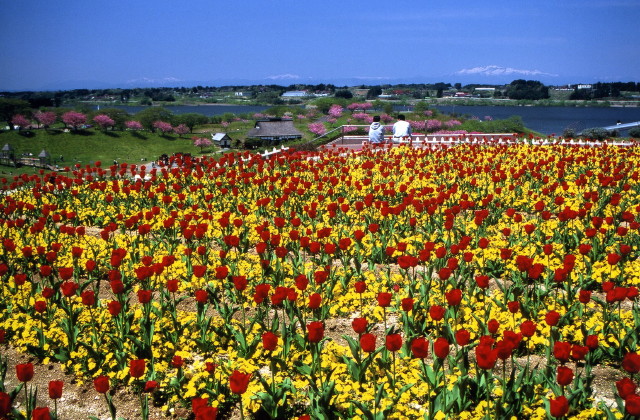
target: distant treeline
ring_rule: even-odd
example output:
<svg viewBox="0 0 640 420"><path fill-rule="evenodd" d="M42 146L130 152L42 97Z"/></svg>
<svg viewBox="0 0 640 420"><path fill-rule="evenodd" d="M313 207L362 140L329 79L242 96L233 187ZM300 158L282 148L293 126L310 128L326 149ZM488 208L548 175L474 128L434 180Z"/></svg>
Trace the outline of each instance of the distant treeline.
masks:
<svg viewBox="0 0 640 420"><path fill-rule="evenodd" d="M366 99L375 99L384 94L397 98L422 99L428 96L442 96L443 92L452 90L471 93L477 87L495 87L494 97L514 99L549 99L549 89L573 90L569 99L573 100L610 99L619 98L634 92L640 92L640 82L620 82L585 84L576 84L560 86L547 86L538 81L519 79L506 85L468 84L464 86L460 83L400 84L364 85L348 87L329 84L294 84L286 86L273 84L268 85L228 86L159 87L120 89L79 89L59 91L38 91L0 92L0 97L27 101L33 109L45 107L59 107L66 104L88 101L119 103L125 104L133 102L142 105L150 105L154 102L199 101L219 102L221 98L237 98L250 99L256 103L277 104L282 102L280 98L285 91L305 91L312 95L320 94L350 99L353 91L362 90Z"/></svg>

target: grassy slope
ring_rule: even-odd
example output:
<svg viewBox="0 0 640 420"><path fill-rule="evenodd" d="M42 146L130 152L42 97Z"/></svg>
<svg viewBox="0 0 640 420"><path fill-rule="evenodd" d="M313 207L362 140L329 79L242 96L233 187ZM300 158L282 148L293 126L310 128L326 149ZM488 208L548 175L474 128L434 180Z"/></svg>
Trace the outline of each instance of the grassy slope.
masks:
<svg viewBox="0 0 640 420"><path fill-rule="evenodd" d="M84 165L100 160L107 166L111 165L113 161L135 163L143 160L154 160L164 153L171 155L178 152L196 154L200 154L200 149L194 146L190 134L180 138L174 134L164 136L147 132L140 133L125 131L105 132L89 129L74 133L66 133L59 130L32 130L30 135L13 131L0 131L0 147L10 143L17 157L25 153L32 153L36 157L44 148L50 155L52 164L57 164L61 167L73 165L77 163ZM34 170L26 167L15 168L0 165L0 175L23 173L33 173ZM60 155L65 159L62 163L59 159Z"/></svg>

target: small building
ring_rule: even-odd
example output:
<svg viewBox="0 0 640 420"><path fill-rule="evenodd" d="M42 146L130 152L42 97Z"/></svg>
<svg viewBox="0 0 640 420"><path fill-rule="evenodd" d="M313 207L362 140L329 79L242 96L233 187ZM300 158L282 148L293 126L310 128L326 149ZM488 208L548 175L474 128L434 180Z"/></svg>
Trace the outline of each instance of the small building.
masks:
<svg viewBox="0 0 640 420"><path fill-rule="evenodd" d="M254 128L249 131L247 135L247 139L256 139L261 140L263 144L268 143L273 143L301 139L302 137L302 133L294 127L292 119L277 118L272 118L265 120L260 120L256 121Z"/></svg>
<svg viewBox="0 0 640 420"><path fill-rule="evenodd" d="M7 143L3 147L0 152L0 164L8 166L15 166L15 156L14 151L11 145Z"/></svg>
<svg viewBox="0 0 640 420"><path fill-rule="evenodd" d="M311 96L307 91L301 90L303 91L287 91L282 94L281 97L285 99L298 98L303 98Z"/></svg>
<svg viewBox="0 0 640 420"><path fill-rule="evenodd" d="M46 167L50 165L51 163L50 154L44 149L43 149L38 156L39 165L42 167Z"/></svg>
<svg viewBox="0 0 640 420"><path fill-rule="evenodd" d="M232 139L230 137L227 133L212 133L211 135L213 143L217 146L221 148L230 148L231 146Z"/></svg>

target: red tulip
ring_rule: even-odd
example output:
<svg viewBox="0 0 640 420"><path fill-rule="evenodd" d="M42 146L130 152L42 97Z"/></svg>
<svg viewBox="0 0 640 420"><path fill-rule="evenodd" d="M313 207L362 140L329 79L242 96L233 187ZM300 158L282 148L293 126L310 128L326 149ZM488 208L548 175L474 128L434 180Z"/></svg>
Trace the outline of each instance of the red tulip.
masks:
<svg viewBox="0 0 640 420"><path fill-rule="evenodd" d="M628 352L623 358L621 366L627 372L632 374L636 374L640 372L640 354Z"/></svg>
<svg viewBox="0 0 640 420"><path fill-rule="evenodd" d="M195 277L200 278L204 277L205 274L207 269L207 266L203 265L193 265L192 270L193 268L193 273Z"/></svg>
<svg viewBox="0 0 640 420"><path fill-rule="evenodd" d="M435 321L438 321L443 319L445 313L445 309L442 306L438 305L432 305L430 308L429 313L430 317Z"/></svg>
<svg viewBox="0 0 640 420"><path fill-rule="evenodd" d="M307 330L308 332L307 337L309 342L313 343L317 343L321 341L324 336L324 326L322 322L318 321L313 321L307 325Z"/></svg>
<svg viewBox="0 0 640 420"><path fill-rule="evenodd" d="M272 332L271 331L267 331L262 334L262 340L263 348L268 351L273 351L277 348L278 340L278 336Z"/></svg>
<svg viewBox="0 0 640 420"><path fill-rule="evenodd" d="M367 288L366 282L362 281L357 281L359 282L355 282L354 286L356 293L357 293L361 294L365 292Z"/></svg>
<svg viewBox="0 0 640 420"><path fill-rule="evenodd" d="M498 356L498 352L489 345L483 344L477 346L475 351L478 368L487 370L491 369L495 366Z"/></svg>
<svg viewBox="0 0 640 420"><path fill-rule="evenodd" d="M588 304L591 299L591 291L585 290L580 290L579 295L579 301L584 304Z"/></svg>
<svg viewBox="0 0 640 420"><path fill-rule="evenodd" d="M299 290L304 291L308 287L309 281L308 277L307 276L303 274L299 274L295 279L296 288Z"/></svg>
<svg viewBox="0 0 640 420"><path fill-rule="evenodd" d="M120 312L122 307L120 303L117 301L113 300L108 303L108 310L112 317L116 317Z"/></svg>
<svg viewBox="0 0 640 420"><path fill-rule="evenodd" d="M26 363L22 364L16 364L16 373L17 377L20 382L28 382L32 380L34 373L34 369L32 363Z"/></svg>
<svg viewBox="0 0 640 420"><path fill-rule="evenodd" d="M145 383L145 386L143 392L147 393L152 392L158 387L158 382L156 381L150 380Z"/></svg>
<svg viewBox="0 0 640 420"><path fill-rule="evenodd" d="M314 293L309 296L309 303L308 305L310 309L318 309L320 306L322 300L321 295L317 293Z"/></svg>
<svg viewBox="0 0 640 420"><path fill-rule="evenodd" d="M495 334L498 330L500 326L499 322L497 320L493 319L491 319L488 323L487 325L489 333L491 334Z"/></svg>
<svg viewBox="0 0 640 420"><path fill-rule="evenodd" d="M564 417L568 413L569 409L569 405L568 400L563 395L559 397L550 399L550 415L557 418Z"/></svg>
<svg viewBox="0 0 640 420"><path fill-rule="evenodd" d="M389 307L390 305L392 294L387 292L379 292L377 296L378 305L381 307Z"/></svg>
<svg viewBox="0 0 640 420"><path fill-rule="evenodd" d="M360 338L360 345L362 350L369 353L374 352L376 349L376 341L377 337L373 334L369 333L364 333Z"/></svg>
<svg viewBox="0 0 640 420"><path fill-rule="evenodd" d="M368 321L364 318L355 318L352 322L352 327L354 331L358 334L362 334L366 332L368 324Z"/></svg>
<svg viewBox="0 0 640 420"><path fill-rule="evenodd" d="M441 337L440 337L435 340L434 345L434 353L438 358L442 359L446 358L449 353L450 349L449 347L449 343L445 338Z"/></svg>
<svg viewBox="0 0 640 420"><path fill-rule="evenodd" d="M556 379L558 384L562 386L566 386L570 384L573 380L574 375L572 369L569 368L565 366L558 366Z"/></svg>
<svg viewBox="0 0 640 420"><path fill-rule="evenodd" d="M590 350L594 350L598 348L599 347L599 343L598 336L596 335L588 335L585 340L585 344L589 349Z"/></svg>
<svg viewBox="0 0 640 420"><path fill-rule="evenodd" d="M246 289L248 282L247 278L244 276L233 276L232 279L234 286L235 290L242 291Z"/></svg>
<svg viewBox="0 0 640 420"><path fill-rule="evenodd" d="M39 313L42 313L46 311L47 305L46 301L39 300L35 302L34 307L35 311Z"/></svg>
<svg viewBox="0 0 640 420"><path fill-rule="evenodd" d="M571 348L571 343L558 341L554 343L553 351L554 357L560 361L561 363L565 363L569 360Z"/></svg>
<svg viewBox="0 0 640 420"><path fill-rule="evenodd" d="M180 282L178 279L171 279L166 282L166 286L167 290L171 293L176 293L178 290Z"/></svg>
<svg viewBox="0 0 640 420"><path fill-rule="evenodd" d="M629 395L625 400L625 409L626 413L632 416L640 416L640 396L636 395Z"/></svg>
<svg viewBox="0 0 640 420"><path fill-rule="evenodd" d="M195 299L197 303L202 304L203 304L207 303L209 297L207 291L202 289L200 289L195 291Z"/></svg>
<svg viewBox="0 0 640 420"><path fill-rule="evenodd" d="M65 297L69 297L74 296L79 286L77 283L70 281L66 281L61 284L60 288L62 292L62 293Z"/></svg>
<svg viewBox="0 0 640 420"><path fill-rule="evenodd" d="M178 355L174 355L172 358L171 362L171 366L175 368L179 368L183 366L184 365L184 361L182 357Z"/></svg>
<svg viewBox="0 0 640 420"><path fill-rule="evenodd" d="M196 412L195 413L195 420L216 420L218 411L217 407L206 406L201 408Z"/></svg>
<svg viewBox="0 0 640 420"><path fill-rule="evenodd" d="M86 306L93 306L95 303L95 293L91 290L86 290L81 293L81 295L82 303Z"/></svg>
<svg viewBox="0 0 640 420"><path fill-rule="evenodd" d="M423 359L428 356L429 347L429 343L427 339L423 337L418 337L412 341L411 346L411 352L415 358Z"/></svg>
<svg viewBox="0 0 640 420"><path fill-rule="evenodd" d="M107 376L101 375L103 376L99 376L94 379L94 386L95 390L99 393L103 393L103 394L109 391L110 386L109 382L109 378Z"/></svg>
<svg viewBox="0 0 640 420"><path fill-rule="evenodd" d="M135 378L139 378L143 376L145 372L146 366L146 361L143 359L138 359L134 360L129 361L129 373L131 377Z"/></svg>
<svg viewBox="0 0 640 420"><path fill-rule="evenodd" d="M490 280L489 276L484 275L480 275L475 277L476 284L481 288L484 289L488 287L489 285L489 280Z"/></svg>
<svg viewBox="0 0 640 420"><path fill-rule="evenodd" d="M399 351L402 346L402 338L400 334L388 334L386 337L385 342L386 349L392 352Z"/></svg>
<svg viewBox="0 0 640 420"><path fill-rule="evenodd" d="M625 377L615 383L617 390L618 394L622 399L626 399L629 395L635 395L635 391L637 386L631 378Z"/></svg>
<svg viewBox="0 0 640 420"><path fill-rule="evenodd" d="M62 381L57 380L53 380L49 382L48 386L48 390L49 398L54 400L57 399L61 398L64 382Z"/></svg>
<svg viewBox="0 0 640 420"><path fill-rule="evenodd" d="M244 394L247 390L251 377L252 375L241 372L237 370L233 370L235 371L230 375L229 379L230 387L231 392L235 394Z"/></svg>
<svg viewBox="0 0 640 420"><path fill-rule="evenodd" d="M459 346L463 346L467 345L470 341L470 332L465 329L460 329L455 333L455 337L456 341Z"/></svg>
<svg viewBox="0 0 640 420"><path fill-rule="evenodd" d="M7 418L9 413L11 409L11 403L12 405L11 397L7 393L0 391L0 418Z"/></svg>
<svg viewBox="0 0 640 420"><path fill-rule="evenodd" d="M545 322L550 326L556 326L560 318L560 314L556 311L554 310L550 310L545 316Z"/></svg>
<svg viewBox="0 0 640 420"><path fill-rule="evenodd" d="M535 334L536 330L536 324L529 320L525 320L520 326L520 330L524 337L531 337Z"/></svg>
<svg viewBox="0 0 640 420"><path fill-rule="evenodd" d="M587 346L573 345L572 344L571 351L571 357L575 360L583 360L588 352L589 352L589 348Z"/></svg>
<svg viewBox="0 0 640 420"><path fill-rule="evenodd" d="M31 420L50 420L51 418L50 411L48 407L37 407L32 410L31 416L32 414Z"/></svg>
<svg viewBox="0 0 640 420"><path fill-rule="evenodd" d="M460 303L462 299L462 291L459 289L453 289L448 292L445 293L445 297L447 301L447 303L451 306L458 306Z"/></svg>
<svg viewBox="0 0 640 420"><path fill-rule="evenodd" d="M507 303L507 306L510 313L514 314L520 311L520 306L519 302L515 301L511 301Z"/></svg>
<svg viewBox="0 0 640 420"><path fill-rule="evenodd" d="M410 312L412 309L413 311L414 303L414 299L409 297L402 299L401 304L403 311L408 312Z"/></svg>
<svg viewBox="0 0 640 420"><path fill-rule="evenodd" d="M229 271L228 267L224 266L220 266L215 268L215 277L220 280L227 278L228 274L229 276Z"/></svg>

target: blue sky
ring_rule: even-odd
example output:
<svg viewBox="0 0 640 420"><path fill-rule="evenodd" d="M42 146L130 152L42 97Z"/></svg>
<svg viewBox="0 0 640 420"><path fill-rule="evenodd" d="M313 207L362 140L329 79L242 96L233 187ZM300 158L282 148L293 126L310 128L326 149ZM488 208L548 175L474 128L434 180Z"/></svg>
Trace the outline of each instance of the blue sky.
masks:
<svg viewBox="0 0 640 420"><path fill-rule="evenodd" d="M322 1L266 0L237 1L199 0L117 0L105 1L81 0L0 0L0 90L29 90L65 88L128 87L149 83L163 83L170 86L191 86L194 81L214 85L250 81L287 85L297 83L368 83L420 82L504 83L523 78L554 84L602 81L640 81L640 28L637 23L640 12L640 2L636 0L444 1L378 1L326 0Z"/></svg>

